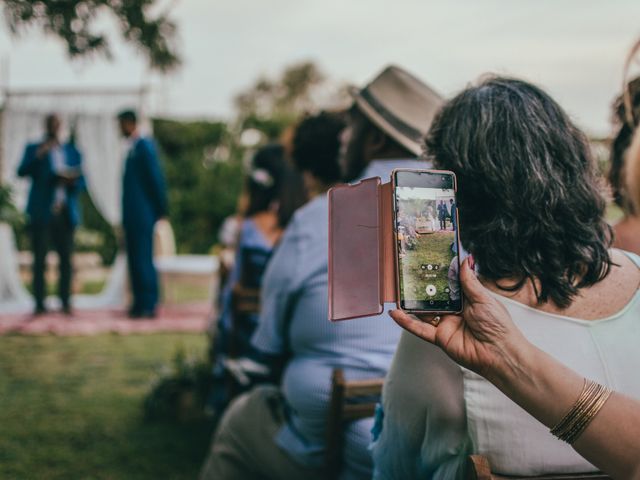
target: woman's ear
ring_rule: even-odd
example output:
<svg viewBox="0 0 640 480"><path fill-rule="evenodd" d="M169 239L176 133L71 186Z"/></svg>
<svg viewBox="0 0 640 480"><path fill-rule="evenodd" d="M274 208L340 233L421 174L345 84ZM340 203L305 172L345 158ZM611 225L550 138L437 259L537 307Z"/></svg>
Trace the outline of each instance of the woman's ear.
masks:
<svg viewBox="0 0 640 480"><path fill-rule="evenodd" d="M365 146L366 150L367 158L377 158L387 148L389 139L387 135L383 132L377 128L371 128L368 133Z"/></svg>

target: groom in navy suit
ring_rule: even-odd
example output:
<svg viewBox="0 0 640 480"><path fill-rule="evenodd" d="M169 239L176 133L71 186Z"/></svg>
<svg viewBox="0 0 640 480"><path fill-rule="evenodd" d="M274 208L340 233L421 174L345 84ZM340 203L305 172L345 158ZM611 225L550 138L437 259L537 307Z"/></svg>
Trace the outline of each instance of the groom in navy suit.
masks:
<svg viewBox="0 0 640 480"><path fill-rule="evenodd" d="M70 294L72 270L71 263L74 231L80 220L80 212L78 202L78 194L85 186L82 170L82 156L72 143L62 144L59 139L60 119L57 114L48 114L45 120L46 137L40 142L27 145L20 165L17 172L20 177L31 177L32 182L27 207L33 254L33 292L35 299L35 315L45 313L45 282L44 277L49 241L53 243L59 258L59 286L58 291L65 314L71 314Z"/></svg>
<svg viewBox="0 0 640 480"><path fill-rule="evenodd" d="M129 276L133 297L133 302L129 310L129 316L133 318L154 318L158 301L158 283L157 274L153 262L153 241L154 225L159 219L166 217L168 209L165 182L159 163L155 145L152 139L140 136L137 126L137 116L134 110L126 110L117 115L122 135L128 139L130 144L124 166L122 208L123 216L122 220L125 236L128 260Z"/></svg>

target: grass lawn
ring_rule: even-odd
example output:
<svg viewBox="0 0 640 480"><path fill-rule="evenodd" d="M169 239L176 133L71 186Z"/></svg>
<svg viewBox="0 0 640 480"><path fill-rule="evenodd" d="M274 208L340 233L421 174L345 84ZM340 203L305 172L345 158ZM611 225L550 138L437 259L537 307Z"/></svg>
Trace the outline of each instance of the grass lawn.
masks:
<svg viewBox="0 0 640 480"><path fill-rule="evenodd" d="M402 260L406 274L401 276L401 288L410 294L407 298L418 300L427 300L432 298L438 300L446 300L449 296L443 291L448 285L447 274L453 255L450 247L455 238L453 231L419 235L414 249L407 249L406 253ZM432 284L436 287L438 294L434 297L429 297L426 293L425 288L427 284ZM430 271L421 269L421 266L426 264L438 265L438 273L434 270Z"/></svg>
<svg viewBox="0 0 640 480"><path fill-rule="evenodd" d="M142 399L158 366L170 362L176 350L180 346L193 355L203 354L206 344L205 335L189 334L155 334L126 336L106 335L91 337L17 336L0 337L0 479L192 479L196 477L209 443L211 428L206 422L188 424L144 422L142 418Z"/></svg>

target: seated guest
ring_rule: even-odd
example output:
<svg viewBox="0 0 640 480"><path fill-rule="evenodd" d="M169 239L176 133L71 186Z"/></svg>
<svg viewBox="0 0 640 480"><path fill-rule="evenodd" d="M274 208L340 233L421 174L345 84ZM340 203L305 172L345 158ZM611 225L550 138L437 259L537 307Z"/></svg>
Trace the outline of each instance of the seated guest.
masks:
<svg viewBox="0 0 640 480"><path fill-rule="evenodd" d="M473 257L469 257L461 266L460 282L465 292L465 308L462 314L446 315L439 318L418 318L400 310L389 312L396 322L417 337L436 345L457 363L485 377L506 395L549 429L548 433L566 441L581 455L613 478L640 479L640 434L640 400L615 392L569 369L553 357L531 344L516 327L502 303L483 286L472 270ZM560 478L554 475L535 478ZM640 282L640 269L636 280ZM635 256L640 267L640 257ZM586 478L582 473L578 478Z"/></svg>
<svg viewBox="0 0 640 480"><path fill-rule="evenodd" d="M614 104L614 118L618 126L618 130L611 147L609 178L615 203L622 210L624 217L614 227L614 247L640 254L640 216L629 200L624 177L625 154L631 142L634 130L640 121L640 76L627 84L628 93L632 104L631 112L628 112L624 102L624 95L620 96Z"/></svg>
<svg viewBox="0 0 640 480"><path fill-rule="evenodd" d="M258 328L252 340L255 347L272 356L288 356L280 387L259 387L234 401L221 421L202 478L213 479L260 478L277 480L298 479L324 479L325 426L329 407L332 369L342 368L348 380L385 376L399 337L399 331L387 314L334 324L329 323L327 298L328 238L328 206L324 190L339 180L337 157L341 124L326 114L304 121L297 130L294 142L294 159L318 187L316 197L296 213L265 273L262 311ZM433 91L405 71L395 67L384 70L367 88L355 93L347 127L341 135L343 177L349 180L380 175L387 180L394 167L417 167L425 164L410 159L420 153L420 134L425 131L442 100ZM372 418L349 423L344 434L344 464L341 479L367 479L371 477L371 460L368 448Z"/></svg>
<svg viewBox="0 0 640 480"><path fill-rule="evenodd" d="M301 189L290 183L293 177L290 172L291 168L285 159L283 147L277 144L261 147L254 156L250 170L247 176L245 188L246 208L242 215L236 247L235 260L226 280L221 297L221 314L215 333L212 355L213 359L214 381L210 405L218 414L223 410L227 402L224 378L224 359L230 355L235 357L249 355L251 350L249 342L257 323L257 314L247 314L240 318L233 318L232 305L233 288L239 286L249 289L260 289L262 282L262 277L273 248L281 236L284 227L296 208L304 203L305 198L298 196L296 202L289 198L291 190L300 193ZM284 196L288 201L282 202ZM293 181L299 181L297 177Z"/></svg>
<svg viewBox="0 0 640 480"><path fill-rule="evenodd" d="M493 77L467 89L446 104L433 123L425 143L436 168L451 170L458 176L458 210L462 245L473 255L482 283L510 314L529 341L580 374L638 399L640 387L634 368L640 361L637 345L640 340L640 297L638 293L638 267L630 253L610 249L611 231L604 218L605 207L586 137L573 125L564 111L541 89L522 81ZM425 343L409 334L403 334L385 385L381 431L373 450L378 479L464 479L466 456L475 453L487 456L494 471L517 475L592 471L596 469L565 443L549 435L549 431L482 377L457 365L437 347Z"/></svg>

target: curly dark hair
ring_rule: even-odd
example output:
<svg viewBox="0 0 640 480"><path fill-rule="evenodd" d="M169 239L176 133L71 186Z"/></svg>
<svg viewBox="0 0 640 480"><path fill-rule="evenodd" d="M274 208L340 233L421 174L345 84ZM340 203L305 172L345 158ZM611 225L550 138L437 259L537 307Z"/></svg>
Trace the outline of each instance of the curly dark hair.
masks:
<svg viewBox="0 0 640 480"><path fill-rule="evenodd" d="M341 174L338 159L340 145L339 134L345 127L344 114L323 111L316 115L306 117L298 125L294 135L292 157L297 168L302 171L307 171L326 184L332 184L340 180Z"/></svg>
<svg viewBox="0 0 640 480"><path fill-rule="evenodd" d="M624 175L625 167L625 154L631 143L635 129L638 125L640 121L640 76L628 82L627 86L630 96L632 107L631 115L628 116L623 96L621 95L614 101L613 108L613 121L617 128L617 132L611 144L610 161L610 166L608 174L608 179L612 189L613 198L616 204L628 215L633 215L636 213L627 191ZM630 123L629 117L632 119Z"/></svg>
<svg viewBox="0 0 640 480"><path fill-rule="evenodd" d="M476 257L482 275L506 291L518 291L528 280L532 281L539 305L550 300L561 308L569 307L580 288L591 286L606 277L612 265L609 249L612 239L611 227L604 221L605 202L586 138L551 97L539 88L523 81L500 77L491 77L463 91L445 105L434 121L426 139L426 149L437 167L454 171L459 181L458 202L462 245ZM515 284L505 285L504 279L515 279Z"/></svg>

